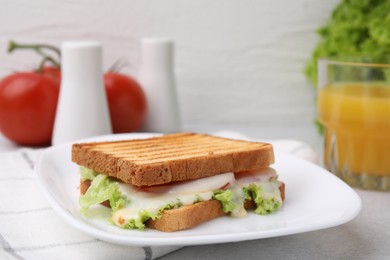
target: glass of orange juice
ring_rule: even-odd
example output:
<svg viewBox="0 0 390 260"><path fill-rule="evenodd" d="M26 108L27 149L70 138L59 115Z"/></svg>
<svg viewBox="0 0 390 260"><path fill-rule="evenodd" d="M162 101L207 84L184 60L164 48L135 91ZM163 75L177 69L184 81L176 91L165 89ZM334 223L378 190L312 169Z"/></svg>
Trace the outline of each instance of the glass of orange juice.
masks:
<svg viewBox="0 0 390 260"><path fill-rule="evenodd" d="M367 189L390 191L390 64L375 64L346 62L330 60L319 60L318 65L318 115L320 123L325 127L324 142L324 166L352 186Z"/></svg>

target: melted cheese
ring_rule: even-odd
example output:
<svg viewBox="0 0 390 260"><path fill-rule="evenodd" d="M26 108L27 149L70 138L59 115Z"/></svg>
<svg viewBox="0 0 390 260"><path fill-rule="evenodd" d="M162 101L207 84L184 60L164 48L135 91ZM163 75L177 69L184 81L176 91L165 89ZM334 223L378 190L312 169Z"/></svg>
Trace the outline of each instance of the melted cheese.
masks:
<svg viewBox="0 0 390 260"><path fill-rule="evenodd" d="M242 187L238 186L236 182L232 188L231 188L233 192L233 202L237 205L235 209L231 212L231 216L234 217L239 218L243 218L247 216L247 212L244 207L244 200L245 200L243 192Z"/></svg>
<svg viewBox="0 0 390 260"><path fill-rule="evenodd" d="M253 183L255 183L263 189L265 198L273 198L282 203L279 187L281 182L275 181L271 181L277 179L277 175L275 170L269 167L261 169L252 171L243 172L236 175L236 180L230 189L233 191L234 195L233 200L237 206L231 213L232 217L242 218L247 216L247 212L244 207L244 195L243 188Z"/></svg>
<svg viewBox="0 0 390 260"><path fill-rule="evenodd" d="M207 201L212 199L213 191L221 188L234 182L234 173L226 173L219 175L209 177L174 185L167 185L162 188L150 189L146 192L137 189L130 185L122 183L119 183L120 191L128 196L130 203L127 203L126 207L115 211L112 218L115 224L122 227L126 225L130 219L137 219L140 212L145 211L151 212L153 214L157 214L159 210L170 204L191 205L198 201Z"/></svg>

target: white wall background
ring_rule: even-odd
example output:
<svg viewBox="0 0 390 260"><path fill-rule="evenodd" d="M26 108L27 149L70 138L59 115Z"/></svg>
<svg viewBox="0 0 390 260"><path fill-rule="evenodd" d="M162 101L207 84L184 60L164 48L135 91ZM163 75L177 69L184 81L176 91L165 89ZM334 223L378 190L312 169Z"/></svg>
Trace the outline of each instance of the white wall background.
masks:
<svg viewBox="0 0 390 260"><path fill-rule="evenodd" d="M311 124L315 115L314 101L314 91L302 73L303 68L317 40L314 31L326 21L338 0L195 0L127 0L107 1L89 0L85 1L73 0L54 1L50 0L0 0L0 76L4 76L12 71L33 68L40 61L34 54L23 52L8 55L6 51L9 39L29 43L44 42L59 45L63 40L90 39L101 41L104 47L104 61L106 70L117 58L126 58L132 63L132 67L126 71L136 77L139 49L139 41L142 37L161 36L172 38L176 44L176 63L177 89L184 124L216 122L225 123L244 123L248 124L265 123Z"/></svg>

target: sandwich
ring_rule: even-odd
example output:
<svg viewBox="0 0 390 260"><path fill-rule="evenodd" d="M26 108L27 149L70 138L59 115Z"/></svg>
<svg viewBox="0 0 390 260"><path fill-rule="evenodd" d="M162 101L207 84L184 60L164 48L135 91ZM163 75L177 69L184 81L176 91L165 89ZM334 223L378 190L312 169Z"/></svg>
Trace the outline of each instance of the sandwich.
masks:
<svg viewBox="0 0 390 260"><path fill-rule="evenodd" d="M80 203L81 211L84 215L93 207L110 207L112 212L110 223L125 229L139 229L150 228L168 232L189 229L208 221L227 215L233 217L246 217L249 210L261 215L274 213L281 207L285 196L285 184L278 180L277 172L269 166L275 162L272 144L230 139L203 134L191 133L175 133L144 139L138 139L104 142L75 143L72 147L72 161L80 166Z"/></svg>

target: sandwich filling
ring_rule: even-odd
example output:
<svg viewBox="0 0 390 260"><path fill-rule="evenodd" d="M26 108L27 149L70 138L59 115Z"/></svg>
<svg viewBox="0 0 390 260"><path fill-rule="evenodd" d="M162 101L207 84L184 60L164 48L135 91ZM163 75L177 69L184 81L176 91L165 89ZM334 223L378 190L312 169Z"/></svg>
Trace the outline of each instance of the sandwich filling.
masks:
<svg viewBox="0 0 390 260"><path fill-rule="evenodd" d="M227 173L190 181L149 187L138 187L121 182L90 169L84 167L80 167L81 179L84 181L88 180L92 182L85 194L80 197L81 211L84 213L92 206L109 200L112 212L111 222L119 227L129 229L144 229L146 221L150 219L158 219L162 214L164 210L174 209L179 207L213 199L221 202L223 211L230 214L233 217L244 217L248 214L244 207L244 202L251 199L256 205L255 213L263 215L272 213L281 207L283 201L281 195L280 190L281 182L278 181L276 172L271 168L266 168L252 172L241 173L239 174Z"/></svg>

